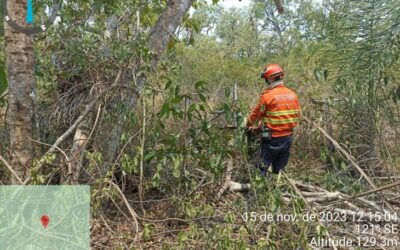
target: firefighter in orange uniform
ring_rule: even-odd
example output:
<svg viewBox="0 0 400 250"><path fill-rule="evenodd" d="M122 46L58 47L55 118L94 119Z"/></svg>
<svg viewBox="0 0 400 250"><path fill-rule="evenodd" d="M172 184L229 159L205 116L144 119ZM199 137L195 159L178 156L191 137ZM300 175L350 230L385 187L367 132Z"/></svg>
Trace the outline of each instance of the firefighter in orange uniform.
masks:
<svg viewBox="0 0 400 250"><path fill-rule="evenodd" d="M259 102L248 117L246 125L247 129L256 129L261 127L262 140L261 145L261 164L260 168L261 174L265 174L272 164L272 171L275 175L284 170L289 160L293 129L297 126L300 114L300 105L297 95L291 90L285 86L283 81L284 71L278 64L268 64L261 74L261 78L264 78L268 86L262 93Z"/></svg>

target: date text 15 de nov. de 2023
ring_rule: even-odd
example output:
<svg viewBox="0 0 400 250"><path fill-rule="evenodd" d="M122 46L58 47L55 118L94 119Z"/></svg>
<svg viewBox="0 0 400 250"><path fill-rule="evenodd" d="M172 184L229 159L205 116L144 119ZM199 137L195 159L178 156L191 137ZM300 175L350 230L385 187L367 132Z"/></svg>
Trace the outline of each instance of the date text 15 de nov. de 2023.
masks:
<svg viewBox="0 0 400 250"><path fill-rule="evenodd" d="M323 212L315 213L309 212L302 214L288 214L280 213L274 214L265 212L261 213L257 212L247 212L242 214L242 218L246 221L273 222L294 222L298 220L313 222L319 221L324 222L339 222L352 221L356 223L362 224L363 222L380 223L398 222L399 218L397 213L390 213L370 212L364 213L360 212L356 212L349 214L344 212L336 211L325 211Z"/></svg>

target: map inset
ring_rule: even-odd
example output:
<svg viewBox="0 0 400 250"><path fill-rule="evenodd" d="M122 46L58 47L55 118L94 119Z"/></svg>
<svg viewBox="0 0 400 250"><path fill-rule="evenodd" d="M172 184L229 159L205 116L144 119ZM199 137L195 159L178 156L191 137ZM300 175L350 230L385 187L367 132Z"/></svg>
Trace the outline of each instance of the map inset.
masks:
<svg viewBox="0 0 400 250"><path fill-rule="evenodd" d="M11 186L0 186L0 245L2 250L22 250L67 249L69 250L90 249L90 186L15 186Z"/></svg>

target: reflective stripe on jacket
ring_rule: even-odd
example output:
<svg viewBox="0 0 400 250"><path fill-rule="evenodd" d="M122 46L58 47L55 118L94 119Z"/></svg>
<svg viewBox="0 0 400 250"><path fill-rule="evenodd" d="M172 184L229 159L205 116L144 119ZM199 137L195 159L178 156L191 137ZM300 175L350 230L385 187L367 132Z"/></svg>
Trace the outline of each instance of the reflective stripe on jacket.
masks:
<svg viewBox="0 0 400 250"><path fill-rule="evenodd" d="M286 87L281 83L272 88L268 88L263 91L259 102L247 119L247 126L251 126L261 120L266 126L272 130L272 137L279 137L291 135L293 128L297 126L300 114L300 106L297 95L293 91Z"/></svg>

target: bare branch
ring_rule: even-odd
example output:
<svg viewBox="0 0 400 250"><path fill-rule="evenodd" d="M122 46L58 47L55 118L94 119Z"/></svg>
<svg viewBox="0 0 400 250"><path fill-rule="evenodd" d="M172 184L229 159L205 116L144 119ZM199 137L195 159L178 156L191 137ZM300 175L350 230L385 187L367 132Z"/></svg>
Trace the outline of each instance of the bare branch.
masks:
<svg viewBox="0 0 400 250"><path fill-rule="evenodd" d="M124 202L133 219L135 223L135 229L136 233L135 238L137 241L139 234L139 226L137 218L139 218L137 214L134 210L130 205L127 199L118 185L111 181L108 182L117 190Z"/></svg>
<svg viewBox="0 0 400 250"><path fill-rule="evenodd" d="M357 170L371 186L373 188L379 191L377 187L375 185L370 178L356 162L356 161L353 156L352 156L345 150L340 146L338 142L331 137L328 133L314 122L312 121L308 118L303 115L303 119L314 126L315 127L322 132L323 135L330 140L335 148L346 157L346 158ZM387 200L381 192L380 194L381 196L384 201L385 205L389 207L392 212L396 212L394 208L392 206Z"/></svg>
<svg viewBox="0 0 400 250"><path fill-rule="evenodd" d="M8 89L5 91L4 92L0 97L0 99L2 99L8 95Z"/></svg>
<svg viewBox="0 0 400 250"><path fill-rule="evenodd" d="M34 171L38 171L42 168L45 161L46 157L47 156L53 153L62 142L70 135L74 132L77 127L85 118L96 104L98 101L100 99L112 90L117 88L118 87L118 83L120 80L123 70L121 69L118 73L115 79L113 84L107 88L97 95L97 97L88 104L83 112L71 126L59 137L53 145L43 156L38 162L37 167L34 168ZM32 180L29 176L24 182L24 184L27 184Z"/></svg>
<svg viewBox="0 0 400 250"><path fill-rule="evenodd" d="M16 173L13 169L11 165L0 155L0 160L4 163L7 168L12 174L19 183L23 183L23 182Z"/></svg>
<svg viewBox="0 0 400 250"><path fill-rule="evenodd" d="M367 195L374 193L391 188L398 186L400 186L400 182L395 182L397 183L393 183L386 185L382 186L376 189L370 190L360 194L358 194L352 197L353 198L361 197Z"/></svg>

